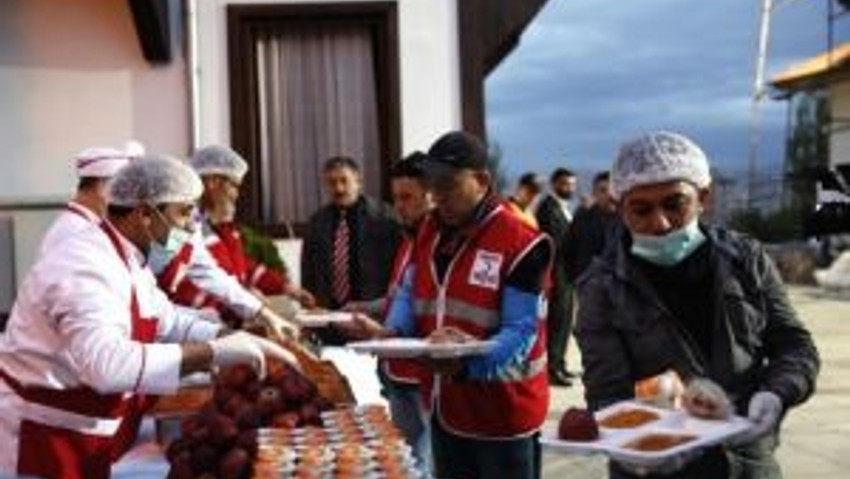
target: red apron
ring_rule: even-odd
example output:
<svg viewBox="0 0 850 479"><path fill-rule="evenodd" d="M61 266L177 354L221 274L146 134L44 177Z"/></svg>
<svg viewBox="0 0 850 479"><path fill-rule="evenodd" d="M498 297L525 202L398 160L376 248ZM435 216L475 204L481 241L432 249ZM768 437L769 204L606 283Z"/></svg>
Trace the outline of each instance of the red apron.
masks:
<svg viewBox="0 0 850 479"><path fill-rule="evenodd" d="M103 394L84 386L73 389L63 390L24 386L5 371L0 370L0 377L24 400L35 405L90 418L93 428L100 422L120 421L117 431L112 435L98 434L44 424L28 419L21 420L19 434L18 457L18 475L47 479L109 479L112 462L123 454L134 442L143 413L153 403L154 397L138 394L126 397L122 393ZM144 318L140 314L136 293L134 288L131 293L132 340L145 343L151 342L156 338L157 324L156 319ZM129 265L116 233L105 221L101 226L125 264Z"/></svg>

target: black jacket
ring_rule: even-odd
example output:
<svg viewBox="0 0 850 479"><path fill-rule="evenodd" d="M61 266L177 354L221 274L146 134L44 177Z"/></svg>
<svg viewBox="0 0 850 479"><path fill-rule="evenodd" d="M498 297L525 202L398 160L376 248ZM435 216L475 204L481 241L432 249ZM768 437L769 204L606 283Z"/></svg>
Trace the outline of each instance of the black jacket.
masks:
<svg viewBox="0 0 850 479"><path fill-rule="evenodd" d="M352 219L351 253L352 263L351 301L373 300L384 296L388 288L395 252L402 238L402 228L394 213L388 205L362 195L353 209L355 215ZM332 292L332 277L333 245L336 223L338 214L336 206L326 205L316 212L309 220L307 233L304 240L301 262L303 287L315 295L319 306L334 309L342 306L334 302Z"/></svg>
<svg viewBox="0 0 850 479"><path fill-rule="evenodd" d="M567 279L573 282L585 271L590 264L592 259L603 252L608 239L616 234L618 229L621 225L619 215L615 212L607 212L595 205L588 208L581 208L577 211L571 224L560 245Z"/></svg>
<svg viewBox="0 0 850 479"><path fill-rule="evenodd" d="M570 219L566 217L557 199L550 193L540 202L535 213L539 229L549 235L555 241L557 245L567 232L570 225Z"/></svg>

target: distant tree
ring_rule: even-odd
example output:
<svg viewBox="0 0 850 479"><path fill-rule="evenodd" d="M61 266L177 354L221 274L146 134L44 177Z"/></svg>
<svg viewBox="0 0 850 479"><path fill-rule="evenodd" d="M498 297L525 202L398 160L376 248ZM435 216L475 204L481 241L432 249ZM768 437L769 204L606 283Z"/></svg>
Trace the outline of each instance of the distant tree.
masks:
<svg viewBox="0 0 850 479"><path fill-rule="evenodd" d="M503 193L505 192L508 186L507 175L502 164L503 152L501 145L498 142L494 141L490 143L488 155L488 161L489 169L494 179L494 187L496 192Z"/></svg>
<svg viewBox="0 0 850 479"><path fill-rule="evenodd" d="M793 120L786 144L785 165L785 179L788 197L780 209L770 212L764 212L754 208L739 209L731 213L729 225L734 229L746 232L766 242L780 242L803 238L805 221L816 205L817 185L814 174L820 168L828 165L829 151L829 107L827 94L821 91L797 93L792 99Z"/></svg>
<svg viewBox="0 0 850 479"><path fill-rule="evenodd" d="M812 212L816 202L817 187L812 174L819 168L829 166L829 110L828 95L823 90L810 93L799 93L791 100L794 110L793 123L786 143L785 168L789 195L787 206L802 213Z"/></svg>

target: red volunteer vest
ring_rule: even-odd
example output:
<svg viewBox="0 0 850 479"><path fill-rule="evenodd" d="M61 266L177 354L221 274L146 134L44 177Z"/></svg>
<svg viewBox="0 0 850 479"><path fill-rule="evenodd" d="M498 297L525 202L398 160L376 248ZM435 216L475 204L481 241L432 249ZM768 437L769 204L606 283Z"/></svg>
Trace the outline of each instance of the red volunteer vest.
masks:
<svg viewBox="0 0 850 479"><path fill-rule="evenodd" d="M137 394L126 397L120 393L102 394L88 387L63 390L25 386L5 371L0 370L0 377L23 399L30 403L90 418L94 424L98 420L121 420L115 435L96 435L77 430L69 429L43 424L27 419L22 420L19 431L18 458L18 475L47 479L109 479L111 464L127 451L135 440L139 424L144 413L153 403L154 397ZM144 318L140 315L135 289L131 294L132 339L144 343L152 342L156 338L157 324L155 319ZM124 263L129 264L116 233L108 223L102 222L101 226Z"/></svg>
<svg viewBox="0 0 850 479"><path fill-rule="evenodd" d="M477 225L451 262L442 284L438 282L432 258L439 240L439 231L434 221L430 219L420 231L412 254L416 266L414 278L414 308L419 336L425 337L439 327L453 326L481 339L491 337L499 330L503 282L518 262L536 243L546 238L500 204ZM528 435L538 430L545 420L549 399L545 344L545 318L539 316L536 339L524 362L507 370L497 378L488 381L456 380L435 375L423 382L423 398L429 398L444 427L457 435L487 439L508 438Z"/></svg>
<svg viewBox="0 0 850 479"><path fill-rule="evenodd" d="M399 359L389 359L380 361L386 375L392 380L401 383L411 385L418 385L421 377L424 373L421 367L415 361ZM409 262L412 253L414 241L405 237L400 245L395 257L390 283L391 287L387 297L384 317L386 317L394 295L396 290L402 284L404 271Z"/></svg>

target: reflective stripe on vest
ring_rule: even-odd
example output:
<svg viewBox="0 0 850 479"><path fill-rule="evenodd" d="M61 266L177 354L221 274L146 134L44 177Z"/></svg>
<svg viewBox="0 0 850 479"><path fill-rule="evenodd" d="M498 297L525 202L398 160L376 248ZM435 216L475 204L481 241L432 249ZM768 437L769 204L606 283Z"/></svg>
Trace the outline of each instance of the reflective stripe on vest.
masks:
<svg viewBox="0 0 850 479"><path fill-rule="evenodd" d="M546 355L544 354L538 358L518 364L513 364L501 371L497 378L501 382L511 382L520 381L531 378L545 371L548 363Z"/></svg>
<svg viewBox="0 0 850 479"><path fill-rule="evenodd" d="M500 321L498 312L479 307L459 299L447 298L444 305L442 312L445 316L449 316L458 321L467 322L477 327L488 330L492 330L498 327ZM436 316L438 311L438 301L434 300L428 300L418 299L413 301L414 314L418 316Z"/></svg>

